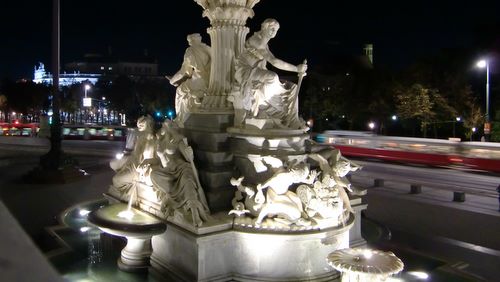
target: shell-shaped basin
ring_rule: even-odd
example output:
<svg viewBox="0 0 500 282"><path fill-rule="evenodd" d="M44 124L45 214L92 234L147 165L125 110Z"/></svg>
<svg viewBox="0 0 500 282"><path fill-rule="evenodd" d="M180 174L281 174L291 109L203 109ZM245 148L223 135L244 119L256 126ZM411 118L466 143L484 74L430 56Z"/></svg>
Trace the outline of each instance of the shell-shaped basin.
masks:
<svg viewBox="0 0 500 282"><path fill-rule="evenodd" d="M135 238L149 237L163 233L166 229L166 224L155 217L147 213L140 210L134 209L131 210L133 217L122 217L118 214L127 210L127 205L119 202L118 204L114 204L103 207L90 213L87 218L88 222L96 226L105 232L114 235Z"/></svg>

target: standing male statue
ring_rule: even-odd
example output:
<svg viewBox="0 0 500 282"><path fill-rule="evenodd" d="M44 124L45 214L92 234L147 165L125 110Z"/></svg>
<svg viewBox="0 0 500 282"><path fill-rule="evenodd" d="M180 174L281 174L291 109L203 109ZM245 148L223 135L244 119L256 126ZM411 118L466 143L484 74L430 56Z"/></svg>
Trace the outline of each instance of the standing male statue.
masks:
<svg viewBox="0 0 500 282"><path fill-rule="evenodd" d="M211 54L210 47L202 42L201 34L195 33L187 35L187 39L189 46L186 50L184 56L184 60L179 71L170 78L169 79L171 84L177 87L175 102L176 114L177 116L175 120L179 127L184 127L184 123L192 109L201 103L201 100L207 91L210 74Z"/></svg>

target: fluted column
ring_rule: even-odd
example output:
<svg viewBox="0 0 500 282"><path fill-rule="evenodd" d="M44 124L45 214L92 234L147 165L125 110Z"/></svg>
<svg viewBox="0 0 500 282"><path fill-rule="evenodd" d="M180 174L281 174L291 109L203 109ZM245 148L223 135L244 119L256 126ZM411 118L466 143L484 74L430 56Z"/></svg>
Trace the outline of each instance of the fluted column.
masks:
<svg viewBox="0 0 500 282"><path fill-rule="evenodd" d="M202 111L207 112L218 112L216 113L228 112L232 113L233 109L231 103L227 101L227 97L231 90L232 83L234 79L234 58L239 55L244 45L249 29L245 26L247 19L253 17L254 13L252 8L260 0L194 0L204 9L203 16L209 18L211 25L207 31L211 39L211 49L212 53L211 70L208 91L207 95L203 99L201 107Z"/></svg>

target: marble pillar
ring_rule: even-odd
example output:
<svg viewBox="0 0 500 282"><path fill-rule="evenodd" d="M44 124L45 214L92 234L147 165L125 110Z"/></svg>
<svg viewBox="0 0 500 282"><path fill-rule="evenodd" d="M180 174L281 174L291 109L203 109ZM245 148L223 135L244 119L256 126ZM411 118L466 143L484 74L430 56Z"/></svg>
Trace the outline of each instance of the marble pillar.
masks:
<svg viewBox="0 0 500 282"><path fill-rule="evenodd" d="M233 108L231 103L227 101L227 97L231 90L234 72L234 58L239 55L244 46L245 40L249 30L245 25L248 18L253 17L254 13L252 8L260 0L195 0L204 10L202 15L209 19L211 26L207 31L211 39L211 44L212 57L208 93L203 99L200 111L206 112L229 113L233 113Z"/></svg>

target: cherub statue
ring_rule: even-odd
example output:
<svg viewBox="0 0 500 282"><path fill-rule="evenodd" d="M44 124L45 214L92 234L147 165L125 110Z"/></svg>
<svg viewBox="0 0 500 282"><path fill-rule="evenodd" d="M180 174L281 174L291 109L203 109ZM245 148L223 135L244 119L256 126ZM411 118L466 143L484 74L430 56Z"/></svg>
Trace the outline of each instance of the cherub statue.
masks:
<svg viewBox="0 0 500 282"><path fill-rule="evenodd" d="M252 187L246 186L242 184L244 177L242 176L238 178L231 178L230 183L237 188L235 195L232 201L233 210L230 211L229 214L234 214L240 216L249 213L255 216L257 216L265 201L265 198L262 191Z"/></svg>
<svg viewBox="0 0 500 282"><path fill-rule="evenodd" d="M318 217L321 219L325 219L339 217L342 213L343 209L342 202L339 197L339 189L332 185L332 184L327 177L322 180L316 180L312 186L308 185L301 185L298 187L296 192L304 206L304 211L308 217L314 219Z"/></svg>
<svg viewBox="0 0 500 282"><path fill-rule="evenodd" d="M306 163L300 163L296 165L294 163L290 168L276 172L273 176L263 183L256 186L257 191L267 188L266 196L266 200L259 213L255 223L258 226L264 218L270 215L276 215L280 218L287 220L291 223L307 224L298 220L302 217L303 207L300 199L297 194L289 190L289 186L296 183L312 184L316 177L316 171L311 171Z"/></svg>
<svg viewBox="0 0 500 282"><path fill-rule="evenodd" d="M322 175L322 182L329 182L331 187L337 186L339 194L342 199L347 210L352 211L346 190L354 193L351 184L346 176L349 172L358 170L360 166L353 163L341 156L339 149L327 149L317 153L309 154L310 158L318 162ZM362 193L362 190L356 188L356 194Z"/></svg>

